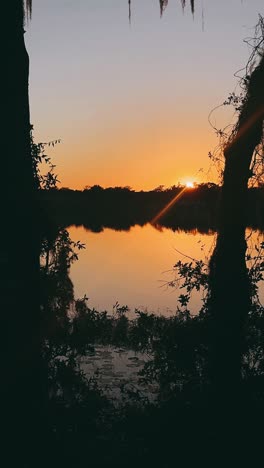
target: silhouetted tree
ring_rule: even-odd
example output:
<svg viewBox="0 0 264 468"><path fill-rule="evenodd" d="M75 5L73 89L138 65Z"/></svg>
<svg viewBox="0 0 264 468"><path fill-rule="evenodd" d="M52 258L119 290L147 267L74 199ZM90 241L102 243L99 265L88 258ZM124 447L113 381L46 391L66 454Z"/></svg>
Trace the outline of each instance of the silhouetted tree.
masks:
<svg viewBox="0 0 264 468"><path fill-rule="evenodd" d="M21 459L29 457L28 442L32 437L38 412L40 417L40 394L43 387L40 383L40 325L39 302L39 246L37 230L37 222L34 197L34 183L30 143L30 126L28 88L29 60L24 41L24 27L25 15L31 13L31 1L9 0L0 5L3 20L8 26L8 31L2 43L1 54L2 76L4 83L1 93L1 108L3 117L1 127L2 136L1 141L1 169L2 173L0 191L2 204L0 241L1 245L1 278L0 287L1 309L1 406L2 422L6 437L6 445L10 450L10 457L15 456L15 450L9 447L18 443L17 454L21 449Z"/></svg>
<svg viewBox="0 0 264 468"><path fill-rule="evenodd" d="M222 191L220 203L219 224L217 243L210 264L211 311L213 320L212 347L213 352L212 371L218 394L224 400L232 405L239 401L238 393L241 388L241 360L243 348L244 329L250 306L251 294L245 256L247 246L245 241L246 211L248 188L248 180L251 175L250 168L255 148L260 144L263 134L264 102L264 57L262 51L264 36L264 27L263 18L260 17L259 27L261 31L261 36L255 51L259 54L259 62L252 73L245 77L246 94L241 106L236 127L224 149L225 165L224 169Z"/></svg>
<svg viewBox="0 0 264 468"><path fill-rule="evenodd" d="M30 465L28 444L35 445L32 439L35 430L40 438L39 421L45 426L43 415L43 400L40 396L41 382L40 336L39 289L39 252L38 229L34 198L35 187L30 146L30 125L28 91L29 62L24 42L24 26L25 14L31 15L31 0L8 0L2 4L2 15L9 27L9 33L6 37L1 56L3 74L7 77L1 100L3 120L2 125L2 179L1 183L2 215L2 227L0 237L2 249L1 262L5 276L0 285L2 308L1 322L2 370L1 400L4 428L11 447L15 441L20 441L18 452L23 466L26 457ZM264 59L262 58L249 80L247 97L241 111L235 136L225 149L225 166L220 213L220 228L216 248L211 261L211 308L215 341L214 350L214 379L217 385L219 394L233 388L232 404L240 381L240 367L243 325L249 309L250 293L245 262L244 211L250 163L254 149L259 142L262 134L264 100L263 91ZM160 0L160 10L162 14L169 0ZM191 7L194 12L194 1L190 0ZM183 8L186 2L182 0Z"/></svg>

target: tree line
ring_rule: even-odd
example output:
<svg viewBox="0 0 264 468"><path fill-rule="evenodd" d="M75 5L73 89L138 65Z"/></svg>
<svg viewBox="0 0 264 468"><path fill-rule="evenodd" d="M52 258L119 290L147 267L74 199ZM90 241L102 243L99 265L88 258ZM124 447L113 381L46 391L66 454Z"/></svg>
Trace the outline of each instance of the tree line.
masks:
<svg viewBox="0 0 264 468"><path fill-rule="evenodd" d="M221 194L221 187L213 183L198 184L195 188L186 190L183 186L175 186L165 189L157 188L150 191L136 191L126 187L113 187L103 188L97 185L81 190L72 190L68 188L45 190L39 191L39 197L46 220L50 219L56 225L67 227L71 225L82 225L95 232L100 232L105 227L121 230L126 230L135 225L144 225L148 223L158 226L162 226L177 229L191 230L196 228L199 232L206 233L210 231L217 231L219 224L219 214L218 210ZM246 221L247 227L263 230L264 226L264 189L260 187L248 189L246 204ZM169 209L155 221L158 214L169 204Z"/></svg>

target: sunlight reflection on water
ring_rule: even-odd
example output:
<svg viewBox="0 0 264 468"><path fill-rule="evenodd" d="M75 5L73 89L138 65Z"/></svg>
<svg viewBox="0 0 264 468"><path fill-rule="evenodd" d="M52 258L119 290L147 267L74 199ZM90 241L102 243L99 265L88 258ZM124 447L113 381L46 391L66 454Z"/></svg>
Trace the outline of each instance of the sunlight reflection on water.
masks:
<svg viewBox="0 0 264 468"><path fill-rule="evenodd" d="M143 227L136 226L127 231L115 231L108 228L99 233L93 233L81 227L69 227L70 236L74 240L79 240L86 244L86 249L80 252L79 259L71 268L70 276L74 284L76 297L82 297L85 293L89 298L88 306L111 312L114 304L118 301L119 305L127 305L132 311L136 308L168 316L176 312L177 298L181 291L168 287L168 282L175 278L172 269L176 261L190 262L191 260L183 255L207 262L211 254L215 238L214 234L208 235L203 235L197 232L186 232L182 231L174 232L168 228L156 229L149 224ZM199 305L198 295L194 295L191 305L197 312Z"/></svg>

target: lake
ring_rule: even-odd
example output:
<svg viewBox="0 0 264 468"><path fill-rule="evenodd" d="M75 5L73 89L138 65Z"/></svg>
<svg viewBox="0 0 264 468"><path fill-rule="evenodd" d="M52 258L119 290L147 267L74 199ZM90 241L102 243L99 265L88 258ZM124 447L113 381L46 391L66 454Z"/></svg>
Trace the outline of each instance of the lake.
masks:
<svg viewBox="0 0 264 468"><path fill-rule="evenodd" d="M71 226L69 230L71 238L75 241L79 240L86 245L86 249L81 251L79 255L79 260L72 265L70 275L74 284L76 297L82 297L85 293L89 298L89 305L99 310L107 310L111 312L116 301L121 305L127 305L132 311L136 308L159 314L171 315L176 309L179 291L166 285L174 278L173 267L178 260L189 262L190 257L207 262L214 244L215 234L203 235L196 230L189 232L180 231L174 232L170 229L164 228L158 229L149 224L142 227L134 226L128 231L117 231L110 229L105 229L99 233L95 233L80 227ZM199 302L198 297L195 297L193 305L197 309Z"/></svg>
<svg viewBox="0 0 264 468"><path fill-rule="evenodd" d="M79 252L79 260L72 265L70 275L75 287L75 298L82 297L85 293L89 298L88 305L98 310L107 310L110 314L116 301L121 305L127 305L131 311L128 317L133 318L134 308L167 316L173 315L176 311L178 295L184 290L168 287L167 283L174 279L173 265L178 261L189 262L193 259L202 260L207 264L213 250L216 237L216 233L201 234L198 229L190 231L178 230L174 231L168 228L158 228L146 223L143 227L137 225L125 231L106 228L97 233L82 227L71 226L68 230L72 239L86 244L86 249ZM138 379L138 372L149 358L132 350L111 348L111 346L95 346L94 351L81 360L81 367L88 378L95 378L106 394L119 404L124 396L121 391L122 386L138 390L141 394L155 399L156 387L145 387ZM248 252L255 256L257 252L256 248L263 242L263 234L248 228L247 232ZM197 313L201 304L201 295L197 293L192 296L190 307L191 313ZM262 303L264 299L264 289L261 282L259 294ZM254 262L254 257L248 266Z"/></svg>
<svg viewBox="0 0 264 468"><path fill-rule="evenodd" d="M198 229L190 231L179 230L175 232L168 228L157 228L149 224L131 227L128 231L123 231L106 228L98 234L82 227L72 226L68 228L71 238L75 241L79 240L86 245L85 250L80 251L78 260L71 267L70 276L74 285L76 298L83 297L85 293L89 299L89 306L101 310L112 311L114 304L127 305L132 311L136 308L158 314L171 315L176 311L178 295L183 291L175 288L168 287L167 283L174 279L173 267L177 261L190 262L191 258L208 262L214 246L215 238L215 233L201 234ZM248 246L251 253L255 256L255 246L263 241L263 233L247 229ZM191 304L192 311L196 312L199 308L200 298L197 294L193 296ZM264 299L263 287L260 287L260 297Z"/></svg>

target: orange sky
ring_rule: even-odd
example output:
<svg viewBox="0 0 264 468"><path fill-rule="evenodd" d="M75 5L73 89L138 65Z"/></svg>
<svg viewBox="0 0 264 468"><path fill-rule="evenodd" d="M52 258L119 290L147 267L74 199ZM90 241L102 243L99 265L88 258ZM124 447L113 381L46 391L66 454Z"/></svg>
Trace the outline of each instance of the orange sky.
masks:
<svg viewBox="0 0 264 468"><path fill-rule="evenodd" d="M242 39L253 34L253 27L257 20L257 13L264 9L262 0L237 0L220 2L216 0L197 1L194 19L187 7L183 16L179 2L171 2L163 18L159 18L158 2L150 0L133 0L132 26L127 21L127 0L100 0L93 2L66 0L35 0L32 21L28 28L26 38L30 59L30 86L31 120L35 128L35 141L46 141L61 138L62 143L48 152L55 163L61 186L82 189L87 185L116 186L128 185L137 190L143 189L148 190L162 184L167 186L192 180L202 182L215 179L215 171L208 173L210 162L207 155L217 145L217 140L207 120L211 109L223 102L236 85L234 73L245 65L249 52ZM230 117L216 113L217 125L222 126ZM202 3L204 10L204 25L202 19Z"/></svg>
<svg viewBox="0 0 264 468"><path fill-rule="evenodd" d="M62 185L74 188L82 188L86 185L98 184L104 187L109 186L132 186L135 190L146 189L151 189L161 184L168 186L189 180L201 182L211 180L215 174L214 168L208 175L209 165L208 152L216 142L213 132L208 131L208 124L204 115L205 125L197 118L197 127L190 130L179 123L172 124L162 128L159 122L147 122L141 127L134 122L118 126L102 131L102 135L75 135L69 136L69 143L64 142L58 146L53 151L56 156L57 167ZM71 155L76 155L76 160L79 164L75 164ZM188 137L191 130L192 138Z"/></svg>

